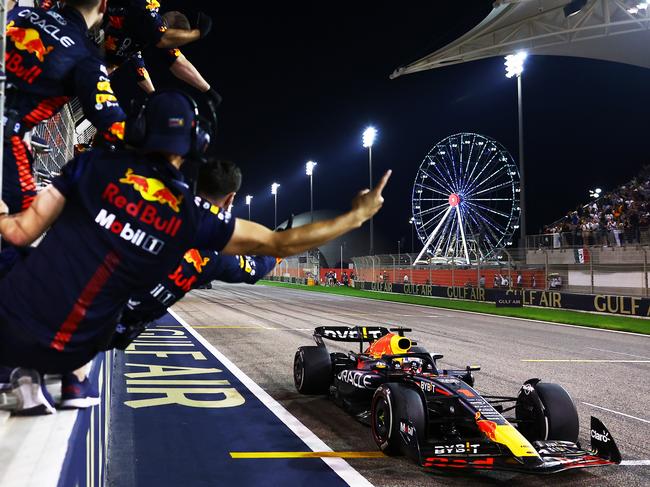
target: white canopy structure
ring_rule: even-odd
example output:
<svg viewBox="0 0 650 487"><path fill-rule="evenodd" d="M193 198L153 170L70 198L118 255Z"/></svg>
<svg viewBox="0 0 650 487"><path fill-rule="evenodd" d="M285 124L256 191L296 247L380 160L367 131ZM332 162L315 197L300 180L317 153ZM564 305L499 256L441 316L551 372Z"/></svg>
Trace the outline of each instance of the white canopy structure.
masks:
<svg viewBox="0 0 650 487"><path fill-rule="evenodd" d="M650 68L650 8L646 0L496 0L490 14L476 27L458 39L435 52L393 72L391 79L403 75L496 56L504 56L522 50L534 55L558 55L606 60Z"/></svg>

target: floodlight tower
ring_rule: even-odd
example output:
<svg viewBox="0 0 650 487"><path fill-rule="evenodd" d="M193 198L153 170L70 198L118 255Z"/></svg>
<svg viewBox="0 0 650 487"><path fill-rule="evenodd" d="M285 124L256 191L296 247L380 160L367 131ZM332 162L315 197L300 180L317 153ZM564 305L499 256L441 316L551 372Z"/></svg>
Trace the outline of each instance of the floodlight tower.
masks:
<svg viewBox="0 0 650 487"><path fill-rule="evenodd" d="M369 162L369 188L371 191L373 187L372 172L372 146L377 135L377 131L374 127L370 126L365 129L363 133L363 147L368 148ZM374 255L374 218L370 218L370 255Z"/></svg>
<svg viewBox="0 0 650 487"><path fill-rule="evenodd" d="M271 193L274 197L274 229L277 228L277 199L278 189L281 185L275 182L271 184Z"/></svg>
<svg viewBox="0 0 650 487"><path fill-rule="evenodd" d="M524 70L524 64L528 54L524 51L520 51L512 55L505 56L506 76L508 78L517 77L518 99L518 115L519 149L520 183L520 238L526 248L526 227L525 194L524 150L523 125L522 81L522 74Z"/></svg>
<svg viewBox="0 0 650 487"><path fill-rule="evenodd" d="M310 223L313 223L313 178L314 168L316 167L317 163L313 161L308 161L306 164L306 175L309 176L310 184Z"/></svg>
<svg viewBox="0 0 650 487"><path fill-rule="evenodd" d="M246 197L245 202L248 207L248 216L249 222L251 219L251 207L253 195L246 195Z"/></svg>

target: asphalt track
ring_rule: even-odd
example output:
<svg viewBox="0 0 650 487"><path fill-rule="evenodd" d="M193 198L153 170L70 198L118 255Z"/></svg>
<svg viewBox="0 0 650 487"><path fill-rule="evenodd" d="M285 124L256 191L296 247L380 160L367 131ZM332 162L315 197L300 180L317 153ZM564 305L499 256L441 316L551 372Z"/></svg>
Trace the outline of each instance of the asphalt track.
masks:
<svg viewBox="0 0 650 487"><path fill-rule="evenodd" d="M220 285L211 290L195 291L173 309L209 342L336 452L377 452L368 427L361 425L325 398L300 396L294 389L292 377L293 354L298 346L312 344L312 328L321 325L402 325L413 329L411 336L430 351L445 354L439 365L448 368L462 368L469 364L481 364L482 370L476 374L476 387L480 392L501 395L515 395L524 380L534 377L562 384L570 393L577 405L581 424L580 441L589 445L589 415L598 416L609 429L621 450L624 461L642 464L588 469L541 477L517 474L487 473L469 477L427 473L403 458L350 458L347 462L376 486L491 485L650 486L650 337L474 314L417 306L264 286ZM266 468L276 459L256 459L260 467ZM344 351L349 347L330 344L330 349Z"/></svg>

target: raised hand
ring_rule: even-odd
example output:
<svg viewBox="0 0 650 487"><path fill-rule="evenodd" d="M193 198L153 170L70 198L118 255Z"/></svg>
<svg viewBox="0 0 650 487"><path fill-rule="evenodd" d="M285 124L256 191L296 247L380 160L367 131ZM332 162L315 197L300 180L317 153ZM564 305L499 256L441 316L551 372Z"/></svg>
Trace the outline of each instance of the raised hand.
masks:
<svg viewBox="0 0 650 487"><path fill-rule="evenodd" d="M382 177L376 187L371 191L368 189L362 190L352 201L352 211L358 214L363 222L367 221L377 213L384 203L384 199L382 193L392 173L392 170L388 170Z"/></svg>

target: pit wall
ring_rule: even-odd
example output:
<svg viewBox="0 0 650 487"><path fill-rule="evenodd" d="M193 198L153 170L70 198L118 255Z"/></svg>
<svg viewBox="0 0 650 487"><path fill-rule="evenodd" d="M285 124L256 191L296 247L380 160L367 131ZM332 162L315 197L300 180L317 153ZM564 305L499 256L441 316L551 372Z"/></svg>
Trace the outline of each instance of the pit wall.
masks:
<svg viewBox="0 0 650 487"><path fill-rule="evenodd" d="M90 380L98 385L101 397L101 403L97 406L79 411L72 433L69 438L66 456L57 487L101 487L105 485L109 426L110 420L111 382L113 363L113 351L101 353L94 359L90 374Z"/></svg>

